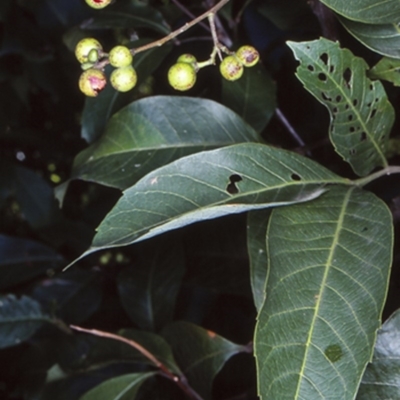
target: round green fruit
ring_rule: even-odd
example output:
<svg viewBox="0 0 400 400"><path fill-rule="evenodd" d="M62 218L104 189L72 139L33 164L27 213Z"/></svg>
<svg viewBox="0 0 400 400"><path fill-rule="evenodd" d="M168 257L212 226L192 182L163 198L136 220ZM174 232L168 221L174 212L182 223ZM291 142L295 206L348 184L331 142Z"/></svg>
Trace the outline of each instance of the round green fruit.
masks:
<svg viewBox="0 0 400 400"><path fill-rule="evenodd" d="M105 74L101 71L97 69L92 68L83 72L80 77L79 82L79 87L82 92L87 96L91 97L95 97L103 90L107 83Z"/></svg>
<svg viewBox="0 0 400 400"><path fill-rule="evenodd" d="M168 79L169 83L175 90L184 91L188 90L193 87L195 83L197 78L195 69L193 65L188 63L183 62L179 62L170 67L168 74Z"/></svg>
<svg viewBox="0 0 400 400"><path fill-rule="evenodd" d="M236 52L236 56L242 64L246 67L251 67L255 65L258 62L260 57L258 52L254 47L247 45L240 47Z"/></svg>
<svg viewBox="0 0 400 400"><path fill-rule="evenodd" d="M111 75L110 80L112 85L117 91L122 92L126 92L134 88L137 82L137 75L135 69L129 65L129 66L118 68L113 71Z"/></svg>
<svg viewBox="0 0 400 400"><path fill-rule="evenodd" d="M193 64L197 63L197 60L195 56L191 54L187 53L180 55L177 60L178 64L180 62L184 63Z"/></svg>
<svg viewBox="0 0 400 400"><path fill-rule="evenodd" d="M220 65L220 71L223 77L228 80L230 81L234 81L238 79L243 75L243 71L244 69L242 63L238 60L236 56L226 56L222 61Z"/></svg>
<svg viewBox="0 0 400 400"><path fill-rule="evenodd" d="M132 63L133 59L133 57L130 51L127 47L119 45L115 47L110 51L109 56L109 61L111 65L118 68L120 67L124 67L128 66Z"/></svg>
<svg viewBox="0 0 400 400"><path fill-rule="evenodd" d="M97 9L101 9L107 6L111 3L112 0L85 0L88 5L93 8Z"/></svg>
<svg viewBox="0 0 400 400"><path fill-rule="evenodd" d="M96 39L92 38L84 38L76 45L75 52L76 57L81 64L89 61L88 57L90 53L93 54L92 50L96 50L97 52L102 51L102 47L101 45Z"/></svg>

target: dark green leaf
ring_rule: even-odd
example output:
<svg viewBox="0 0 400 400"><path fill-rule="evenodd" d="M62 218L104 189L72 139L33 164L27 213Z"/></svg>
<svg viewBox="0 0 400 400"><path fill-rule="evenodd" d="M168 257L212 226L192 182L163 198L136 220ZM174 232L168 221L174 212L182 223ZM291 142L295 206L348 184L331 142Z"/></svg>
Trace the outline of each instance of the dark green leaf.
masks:
<svg viewBox="0 0 400 400"><path fill-rule="evenodd" d="M39 303L25 295L18 299L13 295L6 296L0 297L0 349L17 345L28 339L46 322L51 322L51 318L42 312Z"/></svg>
<svg viewBox="0 0 400 400"><path fill-rule="evenodd" d="M183 372L192 388L206 400L211 399L211 393L212 383L215 377L222 368L227 360L234 355L247 350L244 346L239 345L229 341L213 332L187 322L176 322L163 329L163 335L172 348L175 357Z"/></svg>
<svg viewBox="0 0 400 400"><path fill-rule="evenodd" d="M320 1L338 13L349 19L364 23L377 24L396 22L400 19L400 3L396 0L386 0L382 1L372 0L322 0Z"/></svg>
<svg viewBox="0 0 400 400"><path fill-rule="evenodd" d="M391 214L386 205L374 195L359 189L336 186L319 198L306 204L273 209L268 228L268 242L269 272L266 289L267 296L258 318L255 340L255 352L258 366L259 382L259 393L263 399L320 399L335 398L345 400L354 399L365 367L371 357L387 290L393 241Z"/></svg>
<svg viewBox="0 0 400 400"><path fill-rule="evenodd" d="M257 311L260 311L265 298L265 288L268 271L267 238L267 232L268 222L271 212L270 208L266 210L252 211L248 213L247 226L247 242L250 261L250 278L254 301Z"/></svg>
<svg viewBox="0 0 400 400"><path fill-rule="evenodd" d="M146 373L136 373L124 375L114 378L109 379L92 389L80 398L80 400L134 400L140 387L144 381L154 375L154 372L148 372Z"/></svg>
<svg viewBox="0 0 400 400"><path fill-rule="evenodd" d="M394 86L400 86L400 60L386 57L383 57L372 69L368 71L369 77L373 79L382 79L390 82L394 84Z"/></svg>
<svg viewBox="0 0 400 400"><path fill-rule="evenodd" d="M184 255L180 240L162 240L156 239L150 242L146 242L137 249L139 256L131 267L124 268L118 276L118 289L122 305L134 323L144 330L156 331L172 320L176 299L184 271Z"/></svg>
<svg viewBox="0 0 400 400"><path fill-rule="evenodd" d="M347 49L340 49L338 44L322 38L315 41L298 43L288 42L300 64L297 70L297 76L304 85L306 89L328 108L331 117L330 138L336 149L343 159L350 163L355 173L361 176L366 175L379 166L387 166L387 161L385 155L390 131L394 121L394 110L388 99L383 86L378 80L373 82L365 76L368 66L364 60L355 56Z"/></svg>
<svg viewBox="0 0 400 400"><path fill-rule="evenodd" d="M122 189L126 189L147 173L180 157L207 149L214 148L245 141L257 141L258 137L251 127L230 110L221 105L210 100L185 97L155 96L142 99L132 103L113 116L106 128L104 135L98 141L78 155L75 160L72 175L75 178L92 181Z"/></svg>
<svg viewBox="0 0 400 400"><path fill-rule="evenodd" d="M372 363L368 365L363 377L357 397L357 400L397 399L400 398L400 310L397 310L382 326L378 332Z"/></svg>
<svg viewBox="0 0 400 400"><path fill-rule="evenodd" d="M242 78L233 82L223 79L222 91L223 103L237 113L258 132L261 132L265 127L274 113L276 106L276 91L274 82L262 65L259 64L251 68L246 68Z"/></svg>
<svg viewBox="0 0 400 400"><path fill-rule="evenodd" d="M81 257L101 249L126 245L199 221L216 218L220 216L264 208L307 201L317 197L324 191L324 186L329 183L348 183L348 181L339 177L318 164L292 152L258 144L240 144L212 151L199 153L183 158L150 173L143 178L133 187L125 191L123 196L99 226L91 248L86 252Z"/></svg>
<svg viewBox="0 0 400 400"><path fill-rule="evenodd" d="M111 116L137 97L140 86L157 68L171 50L171 46L166 45L152 49L135 55L133 64L138 76L138 82L136 88L130 92L124 93L116 91L110 84L95 98L86 98L82 116L82 126L81 135L88 143L92 143L100 137L103 132L106 125ZM147 44L151 41L147 39L134 42L135 46Z"/></svg>
<svg viewBox="0 0 400 400"><path fill-rule="evenodd" d="M400 35L399 28L397 23L392 23L373 25L349 20L342 17L338 17L341 23L353 36L367 47L376 52L383 55L399 59L400 57Z"/></svg>
<svg viewBox="0 0 400 400"><path fill-rule="evenodd" d="M0 290L12 286L25 282L35 277L46 274L46 272L59 268L65 263L64 259L52 249L40 243L30 240L10 237L5 235L0 235Z"/></svg>

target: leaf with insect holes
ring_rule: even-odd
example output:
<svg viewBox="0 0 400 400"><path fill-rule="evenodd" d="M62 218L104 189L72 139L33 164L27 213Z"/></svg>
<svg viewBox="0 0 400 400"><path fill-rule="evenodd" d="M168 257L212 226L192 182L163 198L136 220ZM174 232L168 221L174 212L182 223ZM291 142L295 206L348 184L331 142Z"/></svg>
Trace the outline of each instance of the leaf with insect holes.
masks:
<svg viewBox="0 0 400 400"><path fill-rule="evenodd" d="M300 64L297 70L297 76L304 85L306 89L328 108L331 117L330 130L330 138L338 154L351 165L355 173L363 177L377 167L388 165L385 155L390 131L394 121L394 110L388 99L383 86L380 81L372 81L365 75L368 66L364 60L355 56L347 49L340 49L338 44L323 38L314 41L297 43L293 42L287 42Z"/></svg>

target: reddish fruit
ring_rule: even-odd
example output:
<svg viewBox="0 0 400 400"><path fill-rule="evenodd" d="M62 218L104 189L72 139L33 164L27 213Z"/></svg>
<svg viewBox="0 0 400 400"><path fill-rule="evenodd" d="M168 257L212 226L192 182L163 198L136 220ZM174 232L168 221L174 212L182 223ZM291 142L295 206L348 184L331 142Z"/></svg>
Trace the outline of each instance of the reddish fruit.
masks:
<svg viewBox="0 0 400 400"><path fill-rule="evenodd" d="M79 87L82 92L87 96L91 97L95 97L103 90L107 83L105 74L101 71L97 69L92 68L83 72L80 77L79 82Z"/></svg>
<svg viewBox="0 0 400 400"><path fill-rule="evenodd" d="M85 0L88 5L93 8L97 9L101 9L107 6L111 3L112 0Z"/></svg>
<svg viewBox="0 0 400 400"><path fill-rule="evenodd" d="M255 65L258 62L260 57L258 52L254 47L247 45L241 47L237 50L236 55L240 62L246 67L251 67Z"/></svg>

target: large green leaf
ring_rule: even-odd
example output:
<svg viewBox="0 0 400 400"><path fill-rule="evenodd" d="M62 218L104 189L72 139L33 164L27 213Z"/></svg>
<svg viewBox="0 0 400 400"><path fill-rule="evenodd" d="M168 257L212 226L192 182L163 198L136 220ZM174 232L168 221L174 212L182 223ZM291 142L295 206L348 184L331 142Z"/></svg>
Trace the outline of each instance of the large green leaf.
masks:
<svg viewBox="0 0 400 400"><path fill-rule="evenodd" d="M181 242L175 238L163 239L161 240L155 239L149 243L143 243L137 251L139 255L133 265L122 270L117 279L120 299L125 310L135 324L144 330L157 331L172 320L176 299L184 272L184 255Z"/></svg>
<svg viewBox="0 0 400 400"><path fill-rule="evenodd" d="M372 81L365 75L368 66L364 60L355 56L347 49L340 49L338 44L322 38L315 41L298 43L288 42L300 64L297 70L297 76L304 85L306 89L328 108L331 117L330 138L336 149L343 159L350 163L355 173L362 176L366 175L378 166L387 166L385 153L391 128L394 120L394 110L387 98L383 85L378 81Z"/></svg>
<svg viewBox="0 0 400 400"><path fill-rule="evenodd" d="M259 64L254 67L246 69L242 78L234 82L228 81L224 79L222 83L222 99L223 103L237 113L259 133L263 130L271 118L275 111L276 105L276 92L275 85L270 76L262 65Z"/></svg>
<svg viewBox="0 0 400 400"><path fill-rule="evenodd" d="M42 312L40 304L34 300L26 296L23 296L19 299L12 295L0 297L0 349L20 344L22 342L30 338L44 323L52 321L50 317Z"/></svg>
<svg viewBox="0 0 400 400"><path fill-rule="evenodd" d="M346 30L351 34L368 48L380 54L395 58L400 58L400 31L397 23L392 23L373 25L349 20L339 16L339 20Z"/></svg>
<svg viewBox="0 0 400 400"><path fill-rule="evenodd" d="M265 288L268 271L268 259L266 241L268 222L271 212L270 208L265 210L252 211L248 213L247 222L247 243L250 262L250 275L251 285L254 301L257 311L260 311L265 298Z"/></svg>
<svg viewBox="0 0 400 400"><path fill-rule="evenodd" d="M132 103L116 114L111 118L104 134L98 141L78 155L75 160L72 173L72 178L87 180L123 189L133 185L137 180L150 171L185 155L205 150L245 141L258 141L257 135L252 128L233 112L227 108L210 100L185 97L161 96L155 96L142 99Z"/></svg>
<svg viewBox="0 0 400 400"><path fill-rule="evenodd" d="M154 375L154 372L148 372L146 373L135 373L124 375L109 379L103 382L83 395L79 400L134 400L143 382Z"/></svg>
<svg viewBox="0 0 400 400"><path fill-rule="evenodd" d="M378 333L372 362L368 365L363 377L357 397L357 400L395 399L400 399L400 310L397 310L382 326Z"/></svg>
<svg viewBox="0 0 400 400"><path fill-rule="evenodd" d="M125 93L116 91L110 84L106 86L104 90L95 98L86 98L82 116L82 126L81 135L88 143L92 143L101 136L107 123L111 116L137 97L139 88L160 64L171 50L171 46L166 45L158 48L149 49L148 51L135 55L133 64L138 76L138 82L134 90ZM147 38L133 43L135 47L151 42ZM112 69L107 69L109 74Z"/></svg>
<svg viewBox="0 0 400 400"><path fill-rule="evenodd" d="M267 298L259 315L255 338L255 352L257 360L259 379L259 393L262 399L323 399L332 398L344 400L354 399L358 386L367 363L371 357L387 289L392 255L393 233L391 214L386 205L374 195L356 188L336 186L319 198L309 203L273 209L268 230L268 242L269 274L266 288Z"/></svg>
<svg viewBox="0 0 400 400"><path fill-rule="evenodd" d="M190 323L181 321L171 324L164 328L162 335L171 346L175 357L190 385L205 400L211 399L211 394L212 384L215 377L222 368L227 360L237 353L248 351L246 347L229 341L213 332Z"/></svg>
<svg viewBox="0 0 400 400"><path fill-rule="evenodd" d="M400 86L400 60L386 57L383 57L375 66L368 71L369 77L373 79L382 79L391 82L396 86Z"/></svg>
<svg viewBox="0 0 400 400"><path fill-rule="evenodd" d="M122 197L100 225L91 247L81 257L101 249L126 245L199 221L216 218L225 215L274 206L307 201L319 196L324 190L325 185L331 183L348 183L348 180L339 177L318 164L295 153L259 144L240 144L184 157L145 176L135 185L125 191Z"/></svg>
<svg viewBox="0 0 400 400"><path fill-rule="evenodd" d="M381 24L393 22L400 20L400 4L398 0L385 0L381 1L373 0L322 0L320 1L338 13L349 19L365 23L376 24Z"/></svg>

